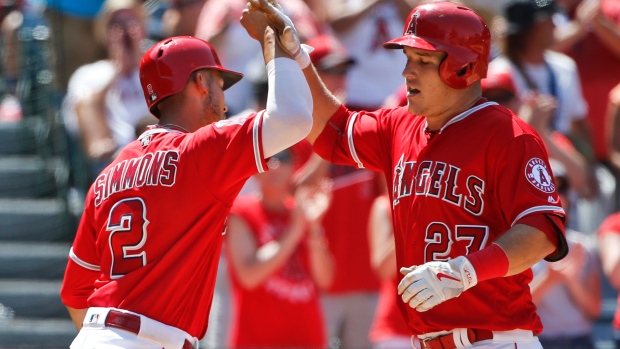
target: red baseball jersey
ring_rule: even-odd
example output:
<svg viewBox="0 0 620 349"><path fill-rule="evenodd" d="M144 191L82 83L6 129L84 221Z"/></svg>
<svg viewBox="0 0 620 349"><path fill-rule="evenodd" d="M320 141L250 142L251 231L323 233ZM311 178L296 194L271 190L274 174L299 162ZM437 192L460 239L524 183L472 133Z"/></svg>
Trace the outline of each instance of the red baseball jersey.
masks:
<svg viewBox="0 0 620 349"><path fill-rule="evenodd" d="M615 213L606 218L601 225L598 230L598 235L602 236L606 234L620 234L620 213ZM613 328L620 331L620 307L617 307L616 310L613 322ZM620 296L619 294L618 299L620 303Z"/></svg>
<svg viewBox="0 0 620 349"><path fill-rule="evenodd" d="M261 144L262 120L260 112L247 117L225 120L201 128L192 134L168 128L151 128L123 149L118 156L97 178L87 193L84 212L72 247L61 291L63 303L74 308L101 307L114 307L132 311L181 329L201 339L206 331L227 215L239 191L250 176L267 168Z"/></svg>
<svg viewBox="0 0 620 349"><path fill-rule="evenodd" d="M307 249L303 241L283 267L255 288L251 290L244 288L239 282L233 268L231 270L233 293L233 310L229 346L233 348L325 348L325 341L324 325L317 291L309 269ZM283 212L273 212L266 209L260 202L256 196L238 197L231 211L231 215L237 215L247 223L256 239L257 248L278 239L289 229L291 212L294 203L292 199L287 202L287 210Z"/></svg>
<svg viewBox="0 0 620 349"><path fill-rule="evenodd" d="M531 127L519 119L507 109L481 99L474 107L454 117L438 132L428 132L425 117L410 114L406 107L365 112L353 113L342 107L330 120L335 127L326 127L315 143L314 150L331 162L347 164L384 172L390 188L397 261L398 267L418 265L431 261L446 260L477 251L490 244L524 217L539 214L564 215L550 170L547 154L543 143ZM412 333L419 334L465 327L495 330L532 329L537 335L543 328L532 301L528 285L533 273L529 269L517 275L484 281L456 298L447 301L426 312L418 312L402 302L398 302ZM562 230L547 233L552 241L565 241Z"/></svg>
<svg viewBox="0 0 620 349"><path fill-rule="evenodd" d="M334 279L327 292L334 295L350 292L376 292L379 288L379 281L371 267L368 234L368 220L371 206L378 193L377 187L374 175L371 171L357 169L351 166L331 165L330 177L333 181L332 200L322 222L326 238L336 266ZM355 241L354 246L350 241Z"/></svg>

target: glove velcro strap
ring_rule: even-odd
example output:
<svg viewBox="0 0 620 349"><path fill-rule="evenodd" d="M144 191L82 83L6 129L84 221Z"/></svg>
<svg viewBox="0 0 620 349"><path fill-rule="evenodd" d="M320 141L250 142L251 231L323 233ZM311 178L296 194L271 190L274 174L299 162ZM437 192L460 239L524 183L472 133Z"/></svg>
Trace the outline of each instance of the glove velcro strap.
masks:
<svg viewBox="0 0 620 349"><path fill-rule="evenodd" d="M468 259L463 256L459 256L449 262L453 269L454 269L460 273L462 282L465 290L466 290L476 285L478 281L477 273L472 264Z"/></svg>

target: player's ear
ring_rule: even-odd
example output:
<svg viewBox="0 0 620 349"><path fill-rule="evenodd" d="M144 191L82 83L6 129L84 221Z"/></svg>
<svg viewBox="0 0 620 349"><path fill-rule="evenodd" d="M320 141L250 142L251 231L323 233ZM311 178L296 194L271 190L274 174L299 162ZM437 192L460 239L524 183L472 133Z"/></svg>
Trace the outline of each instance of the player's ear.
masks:
<svg viewBox="0 0 620 349"><path fill-rule="evenodd" d="M208 76L207 76L200 71L197 71L192 74L190 80L199 91L200 92L205 94L209 94L210 93L209 88L209 80Z"/></svg>

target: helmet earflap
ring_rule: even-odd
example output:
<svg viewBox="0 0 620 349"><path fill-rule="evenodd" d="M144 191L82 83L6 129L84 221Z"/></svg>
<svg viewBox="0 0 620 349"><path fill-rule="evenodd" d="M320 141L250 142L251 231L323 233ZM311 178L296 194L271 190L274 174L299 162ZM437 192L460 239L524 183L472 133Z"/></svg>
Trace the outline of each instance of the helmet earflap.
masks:
<svg viewBox="0 0 620 349"><path fill-rule="evenodd" d="M486 76L488 64L487 62L481 62L474 60L464 64L451 60L449 54L440 66L440 77L447 85L455 89L462 89L470 86L475 82L480 80Z"/></svg>

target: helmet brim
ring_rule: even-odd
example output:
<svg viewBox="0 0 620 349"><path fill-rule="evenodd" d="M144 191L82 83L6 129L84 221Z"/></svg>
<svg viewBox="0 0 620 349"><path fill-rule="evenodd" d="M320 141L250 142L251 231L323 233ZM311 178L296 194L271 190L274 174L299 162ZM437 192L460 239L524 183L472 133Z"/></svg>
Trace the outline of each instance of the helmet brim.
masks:
<svg viewBox="0 0 620 349"><path fill-rule="evenodd" d="M243 78L243 74L238 72L233 71L224 69L217 69L219 70L222 77L224 83L223 86L223 90L226 90L231 87L238 82Z"/></svg>
<svg viewBox="0 0 620 349"><path fill-rule="evenodd" d="M476 59L476 55L469 50L463 47L456 46L447 47L443 44L439 43L435 43L432 41L423 39L414 35L405 35L384 43L383 47L387 49L401 49L405 46L428 51L437 52L448 52L459 57L466 62Z"/></svg>
<svg viewBox="0 0 620 349"><path fill-rule="evenodd" d="M430 42L414 35L406 35L399 37L383 43L383 47L387 49L400 49L404 46L416 48L424 50L433 51L442 51L437 46Z"/></svg>

